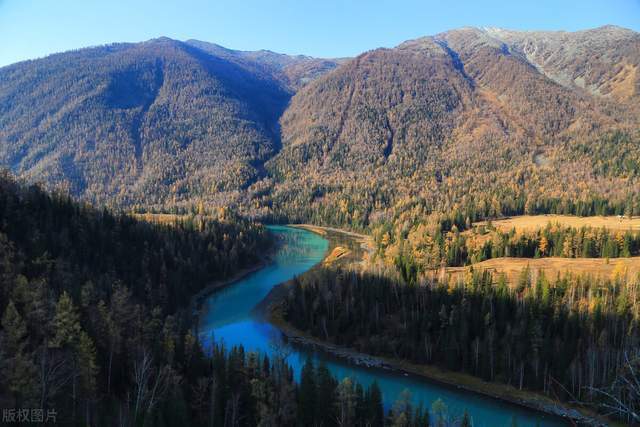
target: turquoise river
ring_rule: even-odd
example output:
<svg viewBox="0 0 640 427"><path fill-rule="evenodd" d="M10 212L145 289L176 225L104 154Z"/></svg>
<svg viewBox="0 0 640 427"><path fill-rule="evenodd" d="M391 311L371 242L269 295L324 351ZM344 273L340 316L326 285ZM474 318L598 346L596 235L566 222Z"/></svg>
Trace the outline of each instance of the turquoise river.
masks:
<svg viewBox="0 0 640 427"><path fill-rule="evenodd" d="M323 259L328 249L328 241L315 233L295 228L280 226L269 226L271 232L275 233L282 242L272 262L238 281L213 293L206 299L201 308L198 336L206 349L213 339L224 342L227 347L242 344L246 350L273 354L275 347L274 342L281 342L282 336L278 329L251 313L257 304L264 299L273 287L305 272ZM450 417L460 416L466 408L471 416L475 427L490 427L511 426L514 417L519 427L530 426L567 426L562 420L512 404L455 388L403 373L357 366L345 360L298 346L287 349L287 361L292 367L297 378L305 361L309 355L317 361L324 361L334 376L340 379L351 377L366 386L377 380L383 392L384 404L387 410L404 390L409 389L416 404L423 402L428 409L438 397L446 403Z"/></svg>

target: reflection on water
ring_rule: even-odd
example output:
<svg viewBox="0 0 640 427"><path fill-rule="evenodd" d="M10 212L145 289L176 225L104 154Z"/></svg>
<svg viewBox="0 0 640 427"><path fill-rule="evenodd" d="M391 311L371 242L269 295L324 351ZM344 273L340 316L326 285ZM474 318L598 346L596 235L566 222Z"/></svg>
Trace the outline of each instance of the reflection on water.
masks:
<svg viewBox="0 0 640 427"><path fill-rule="evenodd" d="M283 241L272 263L237 282L211 295L203 304L199 327L199 337L205 348L210 347L212 340L223 341L227 346L242 345L249 351L259 351L273 356L275 352L286 354L288 362L293 368L297 379L308 355L318 362L323 362L338 379L352 377L366 387L376 380L382 389L385 408L389 408L404 389L409 389L416 404L423 402L428 408L438 397L445 402L451 416L461 416L465 408L470 414L476 427L510 426L514 416L520 426L555 426L566 425L560 421L536 412L453 388L432 383L416 377L382 370L359 367L342 360L298 346L293 347L283 344L281 333L270 324L251 316L251 311L269 292L273 287L304 272L323 259L329 243L319 235L303 230L279 226L274 226L269 229Z"/></svg>

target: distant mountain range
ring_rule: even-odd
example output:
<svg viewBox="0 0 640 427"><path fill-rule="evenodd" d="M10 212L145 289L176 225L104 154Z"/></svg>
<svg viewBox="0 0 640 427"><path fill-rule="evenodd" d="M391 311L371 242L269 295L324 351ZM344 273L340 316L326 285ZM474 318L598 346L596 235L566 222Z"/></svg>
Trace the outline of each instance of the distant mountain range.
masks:
<svg viewBox="0 0 640 427"><path fill-rule="evenodd" d="M88 201L125 207L140 206L166 207L204 202L209 205L233 205L253 215L302 219L319 214L327 204L347 203L342 210L359 224L367 224L403 199L416 197L441 210L477 197L491 203L492 198L529 197L583 198L594 195L619 201L638 193L640 173L640 33L610 26L580 32L522 32L491 28L463 28L402 43L393 49L376 49L350 59L326 59L284 55L268 51L242 52L195 40L183 42L162 38L134 44L117 44L68 52L0 68L0 164L29 180L64 189Z"/></svg>

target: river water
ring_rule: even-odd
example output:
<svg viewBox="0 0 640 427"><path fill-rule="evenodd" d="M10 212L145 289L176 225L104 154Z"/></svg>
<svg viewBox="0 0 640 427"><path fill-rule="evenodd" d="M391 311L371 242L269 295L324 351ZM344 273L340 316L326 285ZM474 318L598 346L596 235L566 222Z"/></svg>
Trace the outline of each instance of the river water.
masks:
<svg viewBox="0 0 640 427"><path fill-rule="evenodd" d="M273 287L305 272L323 259L328 248L328 241L315 233L295 228L270 225L269 229L283 241L271 263L263 268L209 296L202 305L199 326L199 337L205 349L209 347L213 339L224 342L226 346L243 345L246 351L259 351L271 355L282 350L282 334L274 327L251 313L258 303L264 299ZM308 355L318 362L322 360L338 380L351 377L366 387L376 379L382 390L385 409L389 409L404 390L409 390L416 405L422 402L426 408L430 408L432 403L439 398L447 405L449 417L460 417L466 409L472 418L474 427L511 427L514 417L518 426L563 426L567 424L556 418L497 400L396 372L356 366L345 360L298 346L286 348L287 361L293 368L297 379Z"/></svg>

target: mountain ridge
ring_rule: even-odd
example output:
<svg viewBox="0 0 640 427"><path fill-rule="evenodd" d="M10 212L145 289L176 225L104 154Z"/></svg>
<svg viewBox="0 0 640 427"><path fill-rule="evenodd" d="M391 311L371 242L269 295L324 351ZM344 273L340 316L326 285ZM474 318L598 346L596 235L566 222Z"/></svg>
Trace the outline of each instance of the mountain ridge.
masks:
<svg viewBox="0 0 640 427"><path fill-rule="evenodd" d="M197 40L179 41L163 38L76 50L0 68L0 163L27 179L66 189L74 196L118 206L153 206L159 208L203 202L212 206L234 206L254 216L291 216L296 209L315 211L344 197L363 203L362 222L388 211L398 198L420 196L439 209L465 199L465 194L449 186L461 186L471 194L519 182L516 193L538 193L545 181L552 193L583 197L597 193L620 199L630 177L601 172L595 165L603 160L633 164L629 156L614 150L594 158L597 142L620 130L633 138L638 128L640 35L632 30L609 26L575 32L525 32L502 29L467 27L406 41L395 47L370 50L354 58L324 59L266 51L239 51ZM587 187L571 192L550 173L556 167L565 180L578 175ZM362 201L355 193L378 193L383 202ZM487 177L468 174L469 170L482 171ZM580 168L585 161L594 164L593 169ZM431 186L432 190L417 190L418 185ZM586 154L575 150L586 143ZM544 167L531 161L544 158Z"/></svg>
<svg viewBox="0 0 640 427"><path fill-rule="evenodd" d="M198 161L198 157L215 148L215 140L219 141L217 155L225 163L231 162L251 174L251 161L262 158L274 149L276 130L273 126L290 97L289 91L269 75L254 72L239 64L212 56L194 47L168 39L157 39L150 42L103 47L53 56L48 59L31 63L27 74L21 65L0 69L3 84L0 93L3 116L0 120L0 136L4 140L2 158L16 171L55 182L57 176L75 175L74 168L88 166L77 174L101 173L88 171L100 156L108 156L110 165L101 163L99 169L112 169L111 174L97 180L102 181L120 178L129 181L118 184L147 193L138 162L142 156L164 158L164 166L183 169ZM114 187L96 189L97 196L114 197ZM179 156L190 149L200 153L190 160ZM163 181L161 170L150 181ZM231 146L225 142L234 138L238 141ZM83 189L71 189L72 194L78 195ZM87 154L89 163L84 163L83 154Z"/></svg>
<svg viewBox="0 0 640 427"><path fill-rule="evenodd" d="M583 166L603 161L630 162L625 153L607 143L611 153L599 153L596 159L591 152L600 140L610 141L610 132L638 133L637 92L623 100L597 96L578 87L562 85L541 72L514 48L476 28L464 28L405 42L392 49L378 49L366 52L306 86L296 93L281 120L283 127L283 151L269 162L275 177L284 176L274 190L275 201L265 201L266 206L292 205L284 210L289 217L302 210L309 215L324 211L323 205L335 205L348 201L348 213L356 226L397 213L391 206L400 200L418 200L430 210L445 211L483 195L487 204L513 204L516 199L549 196L573 199L587 199L604 194L613 199L622 200L638 192L627 180L634 179L610 168L606 173ZM627 48L624 60L637 61L639 53ZM588 152L576 151L576 145L589 144ZM576 181L584 184L582 188L566 186ZM547 158L543 165L533 159ZM328 214L319 221L332 221ZM591 66L590 55L584 64Z"/></svg>

